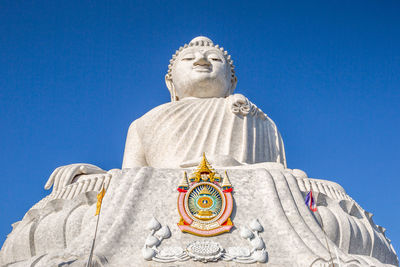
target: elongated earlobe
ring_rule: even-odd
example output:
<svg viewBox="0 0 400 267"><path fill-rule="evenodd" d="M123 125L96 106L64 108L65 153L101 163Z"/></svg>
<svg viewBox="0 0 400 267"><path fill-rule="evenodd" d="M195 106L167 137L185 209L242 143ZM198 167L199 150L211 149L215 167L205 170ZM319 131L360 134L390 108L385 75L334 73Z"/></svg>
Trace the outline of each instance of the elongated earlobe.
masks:
<svg viewBox="0 0 400 267"><path fill-rule="evenodd" d="M172 79L169 77L171 76L167 74L165 77L165 82L168 89L170 93L171 98L171 102L174 102L179 100L178 95L177 97L176 92Z"/></svg>
<svg viewBox="0 0 400 267"><path fill-rule="evenodd" d="M229 95L232 95L236 87L237 83L237 77L235 76L233 76L231 80L231 87L229 91Z"/></svg>

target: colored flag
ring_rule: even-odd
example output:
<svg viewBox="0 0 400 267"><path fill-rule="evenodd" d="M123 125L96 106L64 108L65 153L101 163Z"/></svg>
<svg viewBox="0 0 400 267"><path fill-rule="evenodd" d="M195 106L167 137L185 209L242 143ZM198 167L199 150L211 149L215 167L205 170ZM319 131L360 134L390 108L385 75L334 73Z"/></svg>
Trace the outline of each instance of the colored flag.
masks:
<svg viewBox="0 0 400 267"><path fill-rule="evenodd" d="M311 211L315 212L317 211L317 207L312 194L312 191L310 191L306 196L305 204L311 209Z"/></svg>
<svg viewBox="0 0 400 267"><path fill-rule="evenodd" d="M97 206L95 216L97 216L100 212L101 207L102 203L102 200L105 194L105 190L103 185L101 192L100 190L100 192L97 196Z"/></svg>

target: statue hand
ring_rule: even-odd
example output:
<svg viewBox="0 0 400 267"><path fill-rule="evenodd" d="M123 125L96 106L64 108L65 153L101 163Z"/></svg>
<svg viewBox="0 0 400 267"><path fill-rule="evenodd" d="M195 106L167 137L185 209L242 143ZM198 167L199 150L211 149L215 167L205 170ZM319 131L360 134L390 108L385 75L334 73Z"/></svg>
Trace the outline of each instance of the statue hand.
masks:
<svg viewBox="0 0 400 267"><path fill-rule="evenodd" d="M53 184L53 192L58 191L62 188L72 183L73 179L77 176L83 174L90 174L105 173L107 172L98 167L90 164L79 163L77 164L72 164L56 168L50 176L44 187L46 190L50 189Z"/></svg>
<svg viewBox="0 0 400 267"><path fill-rule="evenodd" d="M230 95L229 98L231 105L231 111L235 114L244 116L248 115L251 109L251 103L246 97L241 94L233 94L235 95Z"/></svg>
<svg viewBox="0 0 400 267"><path fill-rule="evenodd" d="M250 114L251 116L258 117L263 120L266 120L267 116L266 114L253 103L244 96L241 94L233 94L235 95L230 95L228 98L230 102L231 106L231 110L234 114L238 115L247 116Z"/></svg>

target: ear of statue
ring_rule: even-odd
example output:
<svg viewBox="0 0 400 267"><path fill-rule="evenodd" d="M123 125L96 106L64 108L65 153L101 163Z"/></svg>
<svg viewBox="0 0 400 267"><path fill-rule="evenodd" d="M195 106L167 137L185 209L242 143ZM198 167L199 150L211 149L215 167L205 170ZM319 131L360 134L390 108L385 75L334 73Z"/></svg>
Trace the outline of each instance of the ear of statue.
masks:
<svg viewBox="0 0 400 267"><path fill-rule="evenodd" d="M172 80L169 76L168 74L166 75L165 76L165 82L167 87L170 92L171 98L171 102L174 102L179 100L179 98L177 97L175 88Z"/></svg>
<svg viewBox="0 0 400 267"><path fill-rule="evenodd" d="M231 80L231 87L229 91L229 94L232 95L236 87L237 83L237 78L235 75Z"/></svg>

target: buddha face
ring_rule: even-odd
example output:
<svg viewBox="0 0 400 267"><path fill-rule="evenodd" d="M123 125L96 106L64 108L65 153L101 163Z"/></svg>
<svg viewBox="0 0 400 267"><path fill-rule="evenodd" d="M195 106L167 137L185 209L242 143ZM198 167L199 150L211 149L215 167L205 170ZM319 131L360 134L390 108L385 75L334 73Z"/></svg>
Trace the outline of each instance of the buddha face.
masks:
<svg viewBox="0 0 400 267"><path fill-rule="evenodd" d="M225 97L229 95L233 86L231 80L231 72L229 64L220 50L214 47L196 46L186 48L180 52L174 64L171 74L171 80L167 81L167 86L171 89L168 83L172 83L178 98L181 99L188 97L206 98L217 97Z"/></svg>

